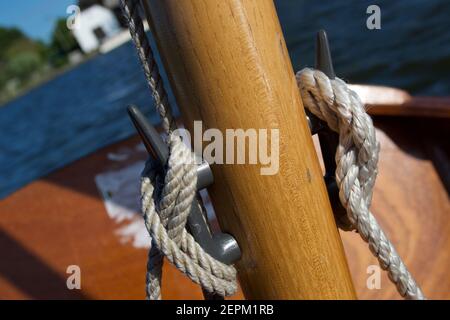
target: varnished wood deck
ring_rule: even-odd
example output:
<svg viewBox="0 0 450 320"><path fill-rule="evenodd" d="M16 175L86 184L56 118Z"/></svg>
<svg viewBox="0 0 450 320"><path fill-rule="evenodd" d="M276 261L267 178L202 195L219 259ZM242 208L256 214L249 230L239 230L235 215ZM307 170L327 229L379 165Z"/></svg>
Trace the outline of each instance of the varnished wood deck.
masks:
<svg viewBox="0 0 450 320"><path fill-rule="evenodd" d="M120 242L115 232L118 224L108 217L101 197L94 182L94 175L116 168L122 164L107 159L107 153L138 144L136 137L106 148L44 178L32 183L0 201L0 299L144 299L146 251ZM450 299L450 278L447 273L450 268L450 205L447 191L449 170L448 157L448 123L437 120L386 119L377 119L378 135L382 145L379 175L376 186L372 209L428 297L432 299ZM385 299L398 298L395 289L383 273L380 290L367 290L366 285L368 265L377 264L358 234L341 232L355 287L360 299ZM167 263L163 283L163 294L165 299L202 299L201 290ZM81 266L82 289L70 291L66 286L66 268L70 265ZM144 153L137 153L131 161L145 157ZM242 298L241 292L234 298Z"/></svg>

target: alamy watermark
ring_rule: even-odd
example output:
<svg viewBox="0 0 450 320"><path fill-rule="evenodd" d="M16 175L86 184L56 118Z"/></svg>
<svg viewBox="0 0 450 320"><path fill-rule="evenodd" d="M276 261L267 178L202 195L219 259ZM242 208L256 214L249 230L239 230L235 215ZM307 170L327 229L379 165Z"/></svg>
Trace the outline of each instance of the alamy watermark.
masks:
<svg viewBox="0 0 450 320"><path fill-rule="evenodd" d="M194 152L200 157L195 159L196 163L200 164L202 159L206 161L210 164L243 164L260 165L260 175L274 175L278 173L279 169L279 129L230 129L226 129L224 134L219 129L211 128L203 131L202 121L194 121L194 136L191 140L191 135L189 131L183 128L177 129L174 133L182 137L184 142L189 145L193 140L194 148Z"/></svg>
<svg viewBox="0 0 450 320"><path fill-rule="evenodd" d="M366 13L370 15L367 19L366 22L366 27L370 30L377 30L381 29L381 10L379 6L377 5L371 5L367 7Z"/></svg>
<svg viewBox="0 0 450 320"><path fill-rule="evenodd" d="M366 286L369 290L373 290L377 289L377 290L381 289L381 268L377 265L369 265L366 271L369 276L368 277L366 281Z"/></svg>
<svg viewBox="0 0 450 320"><path fill-rule="evenodd" d="M69 265L66 270L66 273L71 275L67 277L66 284L66 285L69 290L75 290L73 289L81 290L81 268L77 265Z"/></svg>
<svg viewBox="0 0 450 320"><path fill-rule="evenodd" d="M69 5L66 10L66 13L69 15L66 20L66 25L69 30L74 30L80 27L80 22L78 18L81 12L81 10L79 6L75 5Z"/></svg>

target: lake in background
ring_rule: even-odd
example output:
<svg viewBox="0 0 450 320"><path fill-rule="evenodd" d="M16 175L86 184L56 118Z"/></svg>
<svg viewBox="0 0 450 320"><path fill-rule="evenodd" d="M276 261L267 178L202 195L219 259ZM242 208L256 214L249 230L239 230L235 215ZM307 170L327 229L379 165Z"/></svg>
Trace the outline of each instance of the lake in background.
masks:
<svg viewBox="0 0 450 320"><path fill-rule="evenodd" d="M46 83L0 108L0 199L18 188L100 148L135 134L126 112L127 104L136 104L142 108L155 125L158 121L158 117L153 110L151 98L133 46L130 42L104 55L100 55ZM381 30L370 31L366 27L366 9L373 1L324 1L278 0L276 4L295 71L306 66L313 66L315 37L316 31L322 28L328 32L336 72L338 76L352 83L380 84L398 87L419 95L450 95L450 1L440 0L376 1L381 8Z"/></svg>

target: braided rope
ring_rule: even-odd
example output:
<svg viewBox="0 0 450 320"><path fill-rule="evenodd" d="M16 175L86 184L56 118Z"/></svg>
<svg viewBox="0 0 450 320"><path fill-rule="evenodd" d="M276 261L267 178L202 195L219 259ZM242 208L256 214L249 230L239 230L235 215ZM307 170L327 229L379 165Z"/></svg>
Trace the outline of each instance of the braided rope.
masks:
<svg viewBox="0 0 450 320"><path fill-rule="evenodd" d="M178 136L173 133L176 127L164 86L138 11L140 1L134 0L121 0L122 10L127 21L132 39L134 43L157 109L162 120L162 125L167 135L167 141L169 149L169 158L162 176L159 166L149 160L141 177L141 198L142 212L146 227L152 239L152 243L148 256L146 282L146 288L147 298L151 300L161 299L161 285L163 258L165 257L194 282L200 285L207 293L225 296L234 294L237 289L236 271L234 267L226 265L215 259L205 252L202 248L186 230L185 225L196 195L197 173L194 158L191 152Z"/></svg>
<svg viewBox="0 0 450 320"><path fill-rule="evenodd" d="M340 191L339 196L342 204L346 209L348 218L354 227L368 244L371 251L378 260L382 268L387 271L390 279L396 286L399 293L407 299L425 299L424 295L396 251L393 245L388 239L369 209L372 198L372 192L376 177L379 149L379 144L376 138L374 126L371 119L365 111L364 106L358 95L347 86L345 82L338 78L331 80L321 71L306 68L297 73L296 78L304 105L308 109L319 118L327 123L332 130L339 133L339 145L337 149L335 158L337 166L336 171L336 180Z"/></svg>
<svg viewBox="0 0 450 320"><path fill-rule="evenodd" d="M197 174L193 156L188 147L184 145L179 137L173 134L169 138L171 152L164 177L157 175L158 169L153 162L148 162L141 179L142 210L146 226L152 239L152 244L149 254L147 273L147 297L152 300L161 298L161 280L163 260L164 256L182 272L186 274L192 281L202 286L207 292L225 296L234 294L237 290L236 271L234 267L226 265L216 260L204 251L191 235L186 231L185 227L192 203L196 193Z"/></svg>
<svg viewBox="0 0 450 320"><path fill-rule="evenodd" d="M140 5L138 0L121 0L122 11L126 20L133 42L135 45L148 84L155 102L155 106L162 120L162 126L167 134L177 128L172 114L171 109L160 72L147 37L145 31L139 12Z"/></svg>

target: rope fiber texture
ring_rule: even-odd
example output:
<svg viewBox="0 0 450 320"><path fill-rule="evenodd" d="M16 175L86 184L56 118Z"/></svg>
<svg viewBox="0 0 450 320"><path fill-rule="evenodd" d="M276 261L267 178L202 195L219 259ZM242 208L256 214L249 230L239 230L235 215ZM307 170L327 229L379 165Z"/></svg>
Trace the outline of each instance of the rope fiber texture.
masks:
<svg viewBox="0 0 450 320"><path fill-rule="evenodd" d="M224 296L232 295L237 291L236 271L234 267L226 265L215 259L205 252L186 229L185 227L193 200L196 195L197 173L193 157L191 152L178 136L173 134L169 136L170 156L163 175L158 175L161 171L152 161L148 162L141 179L142 210L146 226L152 239L152 245L149 252L147 272L147 297L152 300L161 298L161 281L163 258L164 256L182 272L209 293Z"/></svg>
<svg viewBox="0 0 450 320"><path fill-rule="evenodd" d="M233 294L237 291L236 271L234 267L226 265L214 259L202 249L185 228L191 205L196 194L197 174L191 151L173 131L176 127L164 86L138 11L140 4L138 0L121 0L121 6L140 60L158 112L162 120L162 126L167 135L166 141L170 152L168 163L161 169L156 162L148 161L141 178L142 213L152 242L148 257L146 284L147 299L161 299L161 283L163 259L164 256L191 279L209 293L224 296ZM298 85L305 107L328 124L331 129L339 133L339 144L336 154L336 179L340 192L340 200L347 211L347 215L353 227L369 245L370 250L377 257L382 268L388 271L389 278L395 283L400 294L409 299L425 299L422 293L393 246L387 238L369 209L376 176L379 148L373 124L357 94L348 88L344 81L339 79L331 80L322 72L310 69L304 69L297 74Z"/></svg>
<svg viewBox="0 0 450 320"><path fill-rule="evenodd" d="M373 188L377 174L378 153L380 148L375 133L375 129L371 119L364 109L364 105L357 94L349 88L345 82L338 78L331 80L321 71L305 68L297 73L296 78L304 106L317 117L326 122L330 129L339 134L339 143L335 157L337 167L335 176L339 191L340 200L347 212L347 216L353 227L368 244L371 251L378 260L382 269L387 270L389 278L396 286L399 293L407 299L425 299L424 295L386 235L369 209L372 198Z"/></svg>
<svg viewBox="0 0 450 320"><path fill-rule="evenodd" d="M149 86L155 102L155 107L159 114L162 121L162 127L167 134L177 128L172 114L170 105L168 100L168 96L165 90L163 81L161 77L160 72L144 29L143 23L139 13L140 3L139 5L139 0L121 0L121 6L123 14L127 24L141 64L144 70L145 77Z"/></svg>
<svg viewBox="0 0 450 320"><path fill-rule="evenodd" d="M232 266L226 265L210 256L202 248L186 230L187 219L196 194L197 176L196 166L192 152L173 131L176 127L164 86L138 11L140 1L134 0L121 0L122 10L126 20L149 86L155 101L156 108L162 120L162 125L167 135L167 142L169 149L169 159L164 168L160 168L155 161L148 161L141 177L141 198L142 212L146 227L152 240L148 256L146 283L147 299L154 300L161 299L161 285L163 258L165 257L194 282L200 285L209 294L215 294L221 296L233 295L237 290L236 269Z"/></svg>

